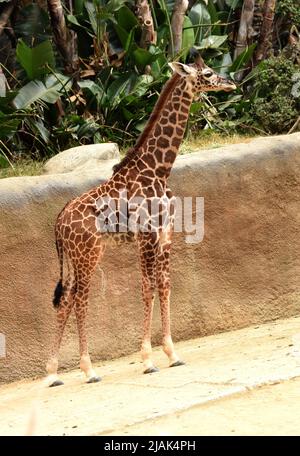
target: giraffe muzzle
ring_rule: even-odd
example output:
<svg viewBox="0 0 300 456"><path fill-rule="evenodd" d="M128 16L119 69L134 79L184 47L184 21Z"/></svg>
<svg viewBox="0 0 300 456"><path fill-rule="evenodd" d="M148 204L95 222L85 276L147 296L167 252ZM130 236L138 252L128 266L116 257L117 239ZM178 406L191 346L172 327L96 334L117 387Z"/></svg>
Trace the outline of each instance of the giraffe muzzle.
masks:
<svg viewBox="0 0 300 456"><path fill-rule="evenodd" d="M236 84L233 81L225 79L222 82L221 86L221 90L226 91L224 92L229 92L237 89L237 88Z"/></svg>

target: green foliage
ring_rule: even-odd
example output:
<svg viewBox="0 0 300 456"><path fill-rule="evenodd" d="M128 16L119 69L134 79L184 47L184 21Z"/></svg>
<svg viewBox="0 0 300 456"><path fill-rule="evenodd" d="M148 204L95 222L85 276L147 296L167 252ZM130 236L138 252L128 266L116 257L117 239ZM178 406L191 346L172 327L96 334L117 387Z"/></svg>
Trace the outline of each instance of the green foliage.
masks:
<svg viewBox="0 0 300 456"><path fill-rule="evenodd" d="M49 66L53 68L55 65L55 60L53 51L51 43L49 40L44 41L35 47L31 48L21 39L18 43L16 50L16 55L17 59L26 72L27 76L29 80L33 80L39 78L44 75L50 72Z"/></svg>
<svg viewBox="0 0 300 456"><path fill-rule="evenodd" d="M188 54L190 49L194 46L195 42L195 36L193 27L193 23L191 21L189 17L185 16L184 19L183 27L182 46L182 55L184 60L185 60Z"/></svg>
<svg viewBox="0 0 300 456"><path fill-rule="evenodd" d="M38 156L42 158L74 145L105 141L116 141L123 145L130 145L142 130L151 112L163 85L171 74L168 64L169 60L189 61L189 52L192 47L199 49L205 61L225 77L232 78L250 64L256 45L251 45L235 59L232 39L238 27L236 22L243 0L196 0L186 13L183 24L182 48L177 56L172 55L172 42L171 19L175 0L150 1L157 38L156 44L141 48L142 27L135 13L134 0L74 0L72 12L65 10L68 27L76 31L80 68L74 81L64 74L61 57L52 39L53 34L47 12L34 3L20 8L14 26L14 32L17 39L16 53L17 65L9 71L3 68L11 88L4 97L0 98L0 167L7 166L19 155ZM270 59L245 78L235 93L208 93L192 105L189 127L187 131L196 132L201 128L215 129L228 132L245 126L263 129L270 134L288 130L299 114L299 101L291 96L293 74L300 70L284 59ZM299 12L293 1L279 0L277 12L299 24Z"/></svg>
<svg viewBox="0 0 300 456"><path fill-rule="evenodd" d="M299 1L291 0L278 0L276 7L276 13L280 15L287 16L296 26L300 26L300 8Z"/></svg>
<svg viewBox="0 0 300 456"><path fill-rule="evenodd" d="M290 101L287 97L278 94L274 94L274 98L268 100L261 98L256 99L253 105L252 112L253 118L257 120L258 122L267 132L276 134L281 133L286 133L291 128L300 112L296 109L295 104Z"/></svg>
<svg viewBox="0 0 300 456"><path fill-rule="evenodd" d="M195 27L195 44L200 45L202 40L207 34L210 29L211 17L207 7L204 1L200 1L195 4L191 9L189 13L189 17L192 23Z"/></svg>
<svg viewBox="0 0 300 456"><path fill-rule="evenodd" d="M55 103L64 91L70 89L71 85L70 78L61 74L54 74L48 76L45 81L45 83L39 80L31 81L20 89L13 101L13 104L16 109L25 109L30 107L34 103L39 101L43 101L51 104Z"/></svg>
<svg viewBox="0 0 300 456"><path fill-rule="evenodd" d="M253 97L254 97L251 113L254 119L269 133L283 133L288 131L296 121L300 113L300 101L299 97L294 96L292 91L295 84L295 79L294 75L300 74L300 67L294 64L283 56L276 57L278 58L273 57L261 63L255 72L254 77Z"/></svg>

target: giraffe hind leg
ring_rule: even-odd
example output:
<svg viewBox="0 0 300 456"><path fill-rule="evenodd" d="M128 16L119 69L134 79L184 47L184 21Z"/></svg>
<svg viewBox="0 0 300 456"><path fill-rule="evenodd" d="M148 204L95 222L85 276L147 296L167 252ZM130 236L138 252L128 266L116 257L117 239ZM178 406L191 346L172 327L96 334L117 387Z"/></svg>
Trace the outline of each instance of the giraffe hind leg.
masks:
<svg viewBox="0 0 300 456"><path fill-rule="evenodd" d="M46 379L47 386L53 387L63 385L63 382L59 378L57 373L58 367L58 355L65 327L69 316L74 305L73 298L74 293L73 289L74 285L71 275L69 275L66 281L65 287L60 297L60 302L58 306L57 305L56 331L54 340L53 345L51 350L51 354L46 367L48 375Z"/></svg>
<svg viewBox="0 0 300 456"><path fill-rule="evenodd" d="M160 302L160 307L162 324L163 334L163 350L169 359L169 367L177 367L185 364L178 356L175 351L175 350L171 335L170 308L170 254L171 242L168 238L161 242L158 249L157 270L157 283Z"/></svg>
<svg viewBox="0 0 300 456"><path fill-rule="evenodd" d="M76 261L74 267L76 290L74 297L74 308L76 317L79 339L80 361L80 368L85 374L87 383L96 383L101 381L101 377L99 377L93 369L88 349L87 330L87 319L90 285L93 274L100 259L103 253L103 249L100 248L98 252L92 252L84 257L83 261Z"/></svg>

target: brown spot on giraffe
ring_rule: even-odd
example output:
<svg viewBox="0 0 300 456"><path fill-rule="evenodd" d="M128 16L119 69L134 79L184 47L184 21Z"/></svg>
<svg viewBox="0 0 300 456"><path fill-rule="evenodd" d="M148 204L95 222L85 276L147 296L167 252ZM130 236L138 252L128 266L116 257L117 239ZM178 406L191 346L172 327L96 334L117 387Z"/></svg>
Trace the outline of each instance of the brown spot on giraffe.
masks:
<svg viewBox="0 0 300 456"><path fill-rule="evenodd" d="M129 200L134 196L142 197L145 202L141 211L147 218L150 201L163 197L170 201L173 195L167 185L167 179L177 154L184 132L190 106L195 95L211 90L233 90L235 86L206 66L200 57L196 63L188 66L177 62L170 64L174 73L164 87L144 130L138 139L136 144L119 164L115 166L113 175L106 183L94 188L69 202L58 215L55 227L56 246L60 265L60 279L55 290L53 303L57 310L57 326L50 358L47 364L49 386L56 386L62 384L57 375L58 363L58 353L67 320L73 308L76 316L79 336L80 366L84 372L89 383L101 380L93 370L88 350L86 320L91 279L104 253L106 244L112 242L117 245L135 240L139 250L142 275L142 291L144 310L143 339L141 352L145 373L157 371L151 360L151 325L155 290L158 290L160 304L163 336L162 341L163 349L169 359L169 366L176 366L182 364L175 351L171 336L170 321L170 252L174 210L167 205L160 207L156 215L162 224L163 216L170 212L170 221L167 226L159 225L154 232L132 231L121 232L122 222L116 217L116 230L112 232L107 229L106 223L113 223L114 216L127 215L127 205L123 212L119 210L123 202L122 195L125 190ZM109 203L105 202L106 197L110 197ZM111 212L111 207L116 207L115 212ZM67 274L63 273L67 265Z"/></svg>
<svg viewBox="0 0 300 456"><path fill-rule="evenodd" d="M164 135L169 137L173 134L174 128L171 126L169 125L163 128L163 133Z"/></svg>

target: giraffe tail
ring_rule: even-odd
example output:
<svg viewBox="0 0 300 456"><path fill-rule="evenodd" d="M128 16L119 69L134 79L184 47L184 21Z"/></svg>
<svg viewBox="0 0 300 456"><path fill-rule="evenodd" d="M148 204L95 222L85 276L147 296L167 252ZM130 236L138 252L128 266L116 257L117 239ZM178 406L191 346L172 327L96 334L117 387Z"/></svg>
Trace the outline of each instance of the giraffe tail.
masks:
<svg viewBox="0 0 300 456"><path fill-rule="evenodd" d="M57 308L59 307L61 298L63 294L64 290L63 283L63 246L61 240L57 238L56 241L56 247L59 260L60 264L60 279L57 284L54 292L53 303L54 307Z"/></svg>

